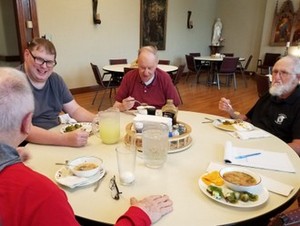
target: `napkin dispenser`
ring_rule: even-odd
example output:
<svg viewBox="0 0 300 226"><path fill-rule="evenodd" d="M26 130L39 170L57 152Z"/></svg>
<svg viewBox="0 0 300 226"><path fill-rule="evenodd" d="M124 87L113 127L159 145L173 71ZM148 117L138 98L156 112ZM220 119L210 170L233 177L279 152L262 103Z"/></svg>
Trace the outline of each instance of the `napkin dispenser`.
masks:
<svg viewBox="0 0 300 226"><path fill-rule="evenodd" d="M148 115L144 115L138 114L133 120L134 125L136 126L138 124L150 122L158 123L162 123L167 125L169 129L169 132L172 132L172 119L167 117L158 116Z"/></svg>

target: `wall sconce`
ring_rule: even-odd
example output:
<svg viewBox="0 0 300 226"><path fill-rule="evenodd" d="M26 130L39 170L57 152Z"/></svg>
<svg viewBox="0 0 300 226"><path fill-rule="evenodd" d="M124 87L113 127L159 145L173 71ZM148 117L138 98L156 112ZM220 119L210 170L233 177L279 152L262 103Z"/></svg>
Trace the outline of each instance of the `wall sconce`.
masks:
<svg viewBox="0 0 300 226"><path fill-rule="evenodd" d="M101 14L97 13L98 0L93 0L93 18L94 24L101 24L100 15Z"/></svg>
<svg viewBox="0 0 300 226"><path fill-rule="evenodd" d="M187 27L188 29L192 29L193 27L193 21L190 19L191 17L192 12L190 11L188 11L187 22Z"/></svg>

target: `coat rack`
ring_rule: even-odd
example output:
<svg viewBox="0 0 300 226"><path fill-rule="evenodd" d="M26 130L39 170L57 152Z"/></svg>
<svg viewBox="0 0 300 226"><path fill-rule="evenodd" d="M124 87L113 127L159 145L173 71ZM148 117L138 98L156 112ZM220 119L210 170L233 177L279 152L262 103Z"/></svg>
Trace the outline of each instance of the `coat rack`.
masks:
<svg viewBox="0 0 300 226"><path fill-rule="evenodd" d="M98 0L93 0L93 18L94 24L101 24L100 15L100 13L97 13Z"/></svg>

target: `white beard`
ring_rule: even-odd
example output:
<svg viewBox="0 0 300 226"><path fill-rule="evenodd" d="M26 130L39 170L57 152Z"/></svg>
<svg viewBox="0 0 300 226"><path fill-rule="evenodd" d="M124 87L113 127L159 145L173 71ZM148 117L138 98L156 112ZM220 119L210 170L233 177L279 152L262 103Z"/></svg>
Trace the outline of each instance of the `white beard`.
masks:
<svg viewBox="0 0 300 226"><path fill-rule="evenodd" d="M269 90L270 94L274 96L280 96L286 93L289 93L294 85L294 79L289 80L286 84L281 84L275 83L277 84L272 84L272 85Z"/></svg>

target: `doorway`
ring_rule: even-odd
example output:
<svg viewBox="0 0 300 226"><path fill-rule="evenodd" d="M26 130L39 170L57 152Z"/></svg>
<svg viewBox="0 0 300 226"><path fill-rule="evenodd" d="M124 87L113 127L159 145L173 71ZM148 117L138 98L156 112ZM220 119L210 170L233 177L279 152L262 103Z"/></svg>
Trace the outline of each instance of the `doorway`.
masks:
<svg viewBox="0 0 300 226"><path fill-rule="evenodd" d="M37 15L36 4L35 0L1 0L0 3L0 21L0 66L15 66L20 64L23 60L23 55L28 43L35 37L39 37L39 33Z"/></svg>

